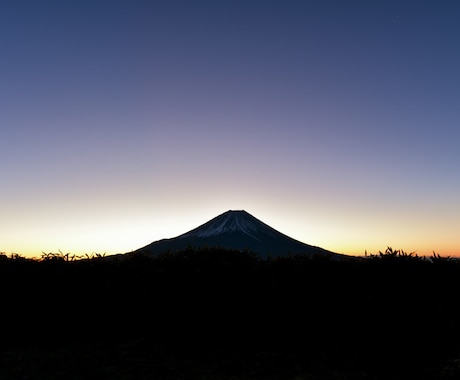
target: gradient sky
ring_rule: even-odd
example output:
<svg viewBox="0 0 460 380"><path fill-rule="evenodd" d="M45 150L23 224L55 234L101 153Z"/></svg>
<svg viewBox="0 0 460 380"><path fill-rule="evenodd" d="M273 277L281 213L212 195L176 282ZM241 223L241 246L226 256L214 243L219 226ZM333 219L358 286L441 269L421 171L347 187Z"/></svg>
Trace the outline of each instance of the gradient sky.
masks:
<svg viewBox="0 0 460 380"><path fill-rule="evenodd" d="M345 254L377 253L388 246L420 254L460 255L460 3L456 1L266 1L218 1L66 0L46 1L7 0L0 2L0 144L1 152L0 251L40 257L41 252L102 253L110 254L131 251L159 239L177 236L228 210L243 209L282 232L304 242Z"/></svg>

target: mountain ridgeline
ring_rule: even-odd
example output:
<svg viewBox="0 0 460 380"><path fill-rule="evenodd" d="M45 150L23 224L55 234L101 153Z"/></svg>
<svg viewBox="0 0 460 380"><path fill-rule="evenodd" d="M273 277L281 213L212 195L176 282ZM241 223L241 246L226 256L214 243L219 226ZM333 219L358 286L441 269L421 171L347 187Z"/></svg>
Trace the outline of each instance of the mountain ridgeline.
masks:
<svg viewBox="0 0 460 380"><path fill-rule="evenodd" d="M174 238L158 240L133 252L142 254L157 255L166 252L172 252L182 250L189 247L193 248L214 247L243 251L249 251L259 254L262 258L286 256L293 254L301 254L309 256L327 256L333 259L337 259L343 256L321 248L303 243L288 236L267 225L244 210L229 210L198 227Z"/></svg>

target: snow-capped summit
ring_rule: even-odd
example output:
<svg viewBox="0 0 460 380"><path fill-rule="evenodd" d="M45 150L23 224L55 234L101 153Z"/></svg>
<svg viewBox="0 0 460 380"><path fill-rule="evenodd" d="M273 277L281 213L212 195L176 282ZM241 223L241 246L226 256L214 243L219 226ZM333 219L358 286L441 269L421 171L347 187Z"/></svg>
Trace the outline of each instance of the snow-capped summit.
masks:
<svg viewBox="0 0 460 380"><path fill-rule="evenodd" d="M257 234L260 227L261 222L245 211L241 210L237 211L229 210L199 227L180 236L183 237L190 237L194 236L203 238L218 235L225 233L238 231L246 234L258 240Z"/></svg>
<svg viewBox="0 0 460 380"><path fill-rule="evenodd" d="M156 255L168 251L176 251L191 247L195 248L206 247L216 247L239 250L248 250L259 254L264 257L286 256L290 254L299 254L329 256L338 257L339 255L321 248L303 243L279 232L243 210L229 210L198 227L174 238L156 241L133 252L135 253L152 254Z"/></svg>

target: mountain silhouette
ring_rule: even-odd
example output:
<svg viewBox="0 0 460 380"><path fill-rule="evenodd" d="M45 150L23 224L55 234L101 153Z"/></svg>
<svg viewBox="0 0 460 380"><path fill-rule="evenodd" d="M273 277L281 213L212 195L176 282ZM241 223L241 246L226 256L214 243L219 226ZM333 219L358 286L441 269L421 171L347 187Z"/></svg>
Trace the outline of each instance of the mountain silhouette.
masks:
<svg viewBox="0 0 460 380"><path fill-rule="evenodd" d="M341 255L328 251L322 248L305 244L282 233L267 225L244 210L229 210L198 227L174 238L158 240L133 252L137 253L157 255L161 253L179 251L190 247L195 249L207 247L211 248L216 247L243 251L247 250L258 254L265 258L270 257L287 256L291 254L303 254L313 256L330 256L337 259Z"/></svg>

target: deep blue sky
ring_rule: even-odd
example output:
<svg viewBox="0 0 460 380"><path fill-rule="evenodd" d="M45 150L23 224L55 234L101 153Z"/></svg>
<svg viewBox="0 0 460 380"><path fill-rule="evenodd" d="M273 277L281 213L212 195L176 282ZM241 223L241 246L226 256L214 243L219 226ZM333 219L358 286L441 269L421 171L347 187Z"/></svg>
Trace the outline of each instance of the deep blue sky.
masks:
<svg viewBox="0 0 460 380"><path fill-rule="evenodd" d="M447 255L460 254L460 171L460 124L460 3L453 1L10 1L0 3L0 99L1 153L0 251L37 255L44 251L117 253L132 250L158 239L176 236L229 209L244 209L282 232L307 243L350 254L383 251L387 245L424 254L434 251Z"/></svg>

